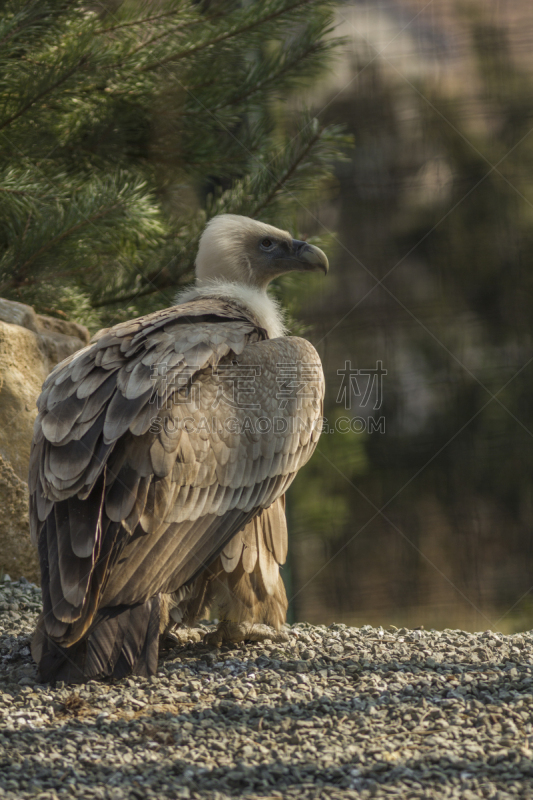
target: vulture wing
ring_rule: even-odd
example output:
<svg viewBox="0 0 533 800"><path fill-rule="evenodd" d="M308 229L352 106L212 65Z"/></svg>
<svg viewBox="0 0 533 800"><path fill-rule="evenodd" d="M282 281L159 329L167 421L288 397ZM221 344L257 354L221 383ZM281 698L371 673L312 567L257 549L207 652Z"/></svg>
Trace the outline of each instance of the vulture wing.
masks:
<svg viewBox="0 0 533 800"><path fill-rule="evenodd" d="M231 572L232 559L248 573L263 564L265 585L273 562L284 560L284 527L276 523L278 511L266 512L263 537L246 529L234 547L231 539L281 497L316 445L322 411L323 379L318 354L307 341L296 338L269 339L250 314L231 302L198 299L101 332L96 341L59 365L46 380L39 402L30 467L30 512L32 536L39 546L42 574L43 614L33 649L44 675L66 678L153 671L157 650L146 642L156 640L159 627L159 597L193 583L219 555L225 571Z"/></svg>

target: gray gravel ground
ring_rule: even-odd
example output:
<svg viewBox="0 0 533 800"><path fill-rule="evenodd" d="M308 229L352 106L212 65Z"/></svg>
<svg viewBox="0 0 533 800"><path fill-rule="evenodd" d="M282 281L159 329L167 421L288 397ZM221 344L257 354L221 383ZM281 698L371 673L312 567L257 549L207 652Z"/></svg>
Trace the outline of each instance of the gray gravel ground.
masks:
<svg viewBox="0 0 533 800"><path fill-rule="evenodd" d="M39 685L29 651L29 638L40 603L39 590L26 582L5 582L0 588L0 798L70 798L207 798L217 800L244 795L249 798L462 798L533 798L533 686L532 677L533 633L507 636L490 632L471 634L459 631L385 630L369 627L295 625L288 628L289 643L248 645L212 651L195 640L162 653L158 675L149 680L129 678L115 684L91 682L82 687ZM206 628L190 633L197 640Z"/></svg>

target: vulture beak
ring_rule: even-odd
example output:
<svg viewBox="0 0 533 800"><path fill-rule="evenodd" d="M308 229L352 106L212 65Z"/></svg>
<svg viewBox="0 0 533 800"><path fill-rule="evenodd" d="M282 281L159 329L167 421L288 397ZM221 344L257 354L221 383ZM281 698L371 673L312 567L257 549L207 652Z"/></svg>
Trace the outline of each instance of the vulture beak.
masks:
<svg viewBox="0 0 533 800"><path fill-rule="evenodd" d="M292 259L298 261L301 266L295 268L305 271L313 271L322 270L326 276L329 269L329 263L326 254L320 248L303 241L293 239L291 243L292 251Z"/></svg>

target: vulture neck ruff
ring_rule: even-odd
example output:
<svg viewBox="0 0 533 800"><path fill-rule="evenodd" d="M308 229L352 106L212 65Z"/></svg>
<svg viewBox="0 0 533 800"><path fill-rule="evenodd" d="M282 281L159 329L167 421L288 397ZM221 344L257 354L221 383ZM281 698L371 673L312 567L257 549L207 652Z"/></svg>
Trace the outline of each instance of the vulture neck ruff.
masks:
<svg viewBox="0 0 533 800"><path fill-rule="evenodd" d="M218 280L210 280L183 291L178 294L175 301L177 305L202 298L209 298L230 301L251 312L260 324L267 332L270 339L280 338L288 334L284 321L283 312L276 300L268 295L264 290L237 282Z"/></svg>

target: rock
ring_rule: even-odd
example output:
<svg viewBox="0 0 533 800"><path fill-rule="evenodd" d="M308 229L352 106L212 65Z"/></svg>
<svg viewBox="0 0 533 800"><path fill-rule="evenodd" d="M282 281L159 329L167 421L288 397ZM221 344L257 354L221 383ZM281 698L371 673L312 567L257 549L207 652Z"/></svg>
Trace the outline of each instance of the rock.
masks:
<svg viewBox="0 0 533 800"><path fill-rule="evenodd" d="M36 548L31 545L29 534L28 503L28 485L18 477L9 463L0 456L0 563L2 571L9 574L14 580L22 576L35 583L39 582L40 571Z"/></svg>
<svg viewBox="0 0 533 800"><path fill-rule="evenodd" d="M40 392L43 381L55 365L89 342L89 332L83 326L36 314L32 308L23 304L0 299L0 456L11 464L16 474L23 480L27 479L33 424L37 412L35 402Z"/></svg>
<svg viewBox="0 0 533 800"><path fill-rule="evenodd" d="M80 324L43 315L37 315L39 329L37 332L43 336L47 334L51 340L56 342L56 346L61 342L69 348L68 356L72 352L69 345L75 346L75 349L79 349L80 345L76 341L72 342L72 340L81 340L83 346L87 345L90 340L90 334L87 328ZM70 340L67 344L66 339Z"/></svg>
<svg viewBox="0 0 533 800"><path fill-rule="evenodd" d="M55 365L90 342L89 333L85 327L74 323L36 314L30 306L0 298L0 547L0 571L8 572L14 579L23 576L36 582L39 574L37 558L29 539L26 484L34 419L37 413L36 402L43 382Z"/></svg>

